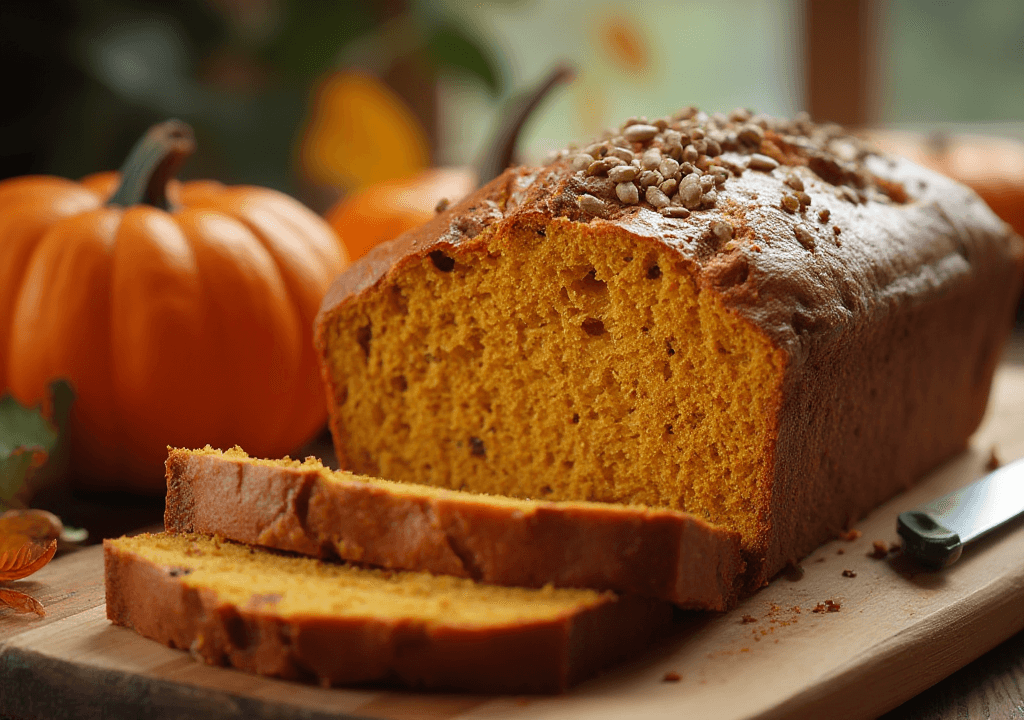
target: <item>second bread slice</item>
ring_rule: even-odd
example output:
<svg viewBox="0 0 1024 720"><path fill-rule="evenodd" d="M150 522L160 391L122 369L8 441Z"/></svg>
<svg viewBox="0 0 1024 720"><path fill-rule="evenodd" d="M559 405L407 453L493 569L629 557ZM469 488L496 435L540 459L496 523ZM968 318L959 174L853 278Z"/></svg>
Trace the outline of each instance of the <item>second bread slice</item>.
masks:
<svg viewBox="0 0 1024 720"><path fill-rule="evenodd" d="M612 590L668 600L684 608L723 610L735 603L737 578L742 571L738 535L678 511L591 502L548 502L482 495L368 478L328 469L315 459L270 461L251 458L238 448L224 452L208 448L201 450L172 449L167 460L166 531L217 534L233 540L320 557L333 557L387 568L430 571L499 585L579 587Z"/></svg>

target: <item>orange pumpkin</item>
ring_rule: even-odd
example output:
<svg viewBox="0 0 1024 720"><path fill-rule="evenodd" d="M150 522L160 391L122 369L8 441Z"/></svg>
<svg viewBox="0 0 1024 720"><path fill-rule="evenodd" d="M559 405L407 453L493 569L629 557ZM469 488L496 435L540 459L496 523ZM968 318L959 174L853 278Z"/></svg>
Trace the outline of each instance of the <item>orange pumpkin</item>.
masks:
<svg viewBox="0 0 1024 720"><path fill-rule="evenodd" d="M439 208L441 201L455 203L483 184L496 177L512 163L515 146L524 126L541 102L555 87L572 79L574 70L567 66L557 66L534 88L511 99L499 115L498 126L489 151L483 159L479 169L460 167L427 169L414 175L380 182L346 196L326 213L325 217L345 244L352 259L359 259L375 246L427 222Z"/></svg>
<svg viewBox="0 0 1024 720"><path fill-rule="evenodd" d="M327 224L296 201L276 191L254 187L228 187L212 181L178 183L171 178L194 147L190 127L171 120L153 128L134 149L121 173L92 175L79 183L53 177L23 177L0 182L0 394L8 388L23 405L41 402L52 379L67 378L76 392L68 429L73 478L81 486L162 492L163 466L167 446L241 445L260 457L275 457L296 449L322 426L327 414L311 337L313 320L331 279L347 265L346 253Z"/></svg>
<svg viewBox="0 0 1024 720"><path fill-rule="evenodd" d="M427 222L434 215L441 201L456 202L477 187L476 172L469 168L453 167L428 169L409 177L393 179L376 184L348 196L329 211L325 217L344 243L353 261L363 256L373 247Z"/></svg>
<svg viewBox="0 0 1024 720"><path fill-rule="evenodd" d="M997 215L1013 226L1019 234L1024 234L1024 143L1014 139L964 134L924 134L905 132L876 130L868 133L868 137L885 151L906 157L912 161L935 170L969 186L981 196Z"/></svg>

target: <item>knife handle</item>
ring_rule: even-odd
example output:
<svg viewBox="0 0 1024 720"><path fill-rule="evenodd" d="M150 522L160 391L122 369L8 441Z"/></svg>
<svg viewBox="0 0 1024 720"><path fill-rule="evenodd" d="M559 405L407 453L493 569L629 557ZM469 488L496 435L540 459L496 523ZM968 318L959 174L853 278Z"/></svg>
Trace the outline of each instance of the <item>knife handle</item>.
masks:
<svg viewBox="0 0 1024 720"><path fill-rule="evenodd" d="M897 530L904 542L904 551L921 563L935 569L940 569L954 563L961 555L963 546L958 534L937 523L929 514L918 510L901 513L898 517Z"/></svg>

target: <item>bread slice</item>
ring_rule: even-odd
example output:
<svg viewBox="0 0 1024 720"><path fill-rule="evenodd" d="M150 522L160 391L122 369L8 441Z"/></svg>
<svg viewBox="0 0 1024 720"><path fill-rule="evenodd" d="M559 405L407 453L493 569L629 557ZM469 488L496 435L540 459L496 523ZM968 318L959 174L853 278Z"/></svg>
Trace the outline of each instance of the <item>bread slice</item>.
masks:
<svg viewBox="0 0 1024 720"><path fill-rule="evenodd" d="M201 450L170 449L167 459L166 531L217 534L233 540L321 557L335 557L382 567L447 574L499 585L578 587L615 590L668 600L681 607L723 610L735 603L737 578L742 570L738 533L721 529L679 511L600 503L534 501L445 490L429 486L399 483L332 471L313 458L301 461L253 459L238 447L224 452L208 448Z"/></svg>
<svg viewBox="0 0 1024 720"><path fill-rule="evenodd" d="M321 306L316 333L331 414L331 430L341 467L389 479L520 497L640 504L684 511L740 533L751 590L962 449L982 416L1024 273L1024 244L970 189L903 160L884 156L832 126L738 113L710 116L691 110L651 123L629 121L583 151L567 149L546 166L513 168L417 230L375 249L338 277Z"/></svg>
<svg viewBox="0 0 1024 720"><path fill-rule="evenodd" d="M139 535L104 541L107 615L111 621L172 647L188 649L210 665L229 665L254 673L293 679L315 679L325 685L379 681L413 687L500 693L558 692L640 649L671 623L671 605L658 601L586 590L505 588L454 577L364 569L301 557L290 557L200 535Z"/></svg>

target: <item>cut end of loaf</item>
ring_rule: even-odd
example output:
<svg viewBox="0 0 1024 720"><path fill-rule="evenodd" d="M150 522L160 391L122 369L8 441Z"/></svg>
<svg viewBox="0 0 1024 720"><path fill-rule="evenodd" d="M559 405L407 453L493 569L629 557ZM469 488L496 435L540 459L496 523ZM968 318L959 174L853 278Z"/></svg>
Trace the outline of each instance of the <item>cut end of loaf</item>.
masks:
<svg viewBox="0 0 1024 720"><path fill-rule="evenodd" d="M332 428L341 462L358 473L479 492L555 500L581 500L648 505L682 510L740 532L749 555L763 554L766 518L759 510L773 450L771 436L785 356L747 322L724 308L715 293L701 287L684 259L664 248L607 225L555 219L543 224L500 224L458 251L436 250L403 264L370 289L320 319L332 408Z"/></svg>

